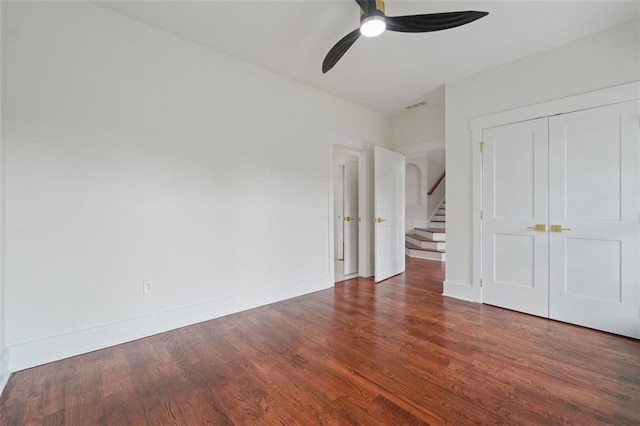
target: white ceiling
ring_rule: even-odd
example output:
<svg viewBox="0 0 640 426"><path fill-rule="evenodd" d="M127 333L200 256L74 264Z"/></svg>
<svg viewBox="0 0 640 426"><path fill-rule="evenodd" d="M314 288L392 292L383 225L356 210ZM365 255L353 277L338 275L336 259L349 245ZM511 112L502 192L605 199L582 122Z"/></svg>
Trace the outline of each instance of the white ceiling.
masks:
<svg viewBox="0 0 640 426"><path fill-rule="evenodd" d="M212 48L375 111L391 115L401 112L403 107L424 99L442 84L608 28L640 17L640 1L520 1L420 1L386 0L386 14L392 16L460 10L489 11L488 16L465 26L435 33L413 34L386 32L373 40L361 37L330 72L322 75L321 64L326 53L336 42L359 25L359 8L353 0L243 1L146 1L106 1L98 4L110 9L181 37Z"/></svg>

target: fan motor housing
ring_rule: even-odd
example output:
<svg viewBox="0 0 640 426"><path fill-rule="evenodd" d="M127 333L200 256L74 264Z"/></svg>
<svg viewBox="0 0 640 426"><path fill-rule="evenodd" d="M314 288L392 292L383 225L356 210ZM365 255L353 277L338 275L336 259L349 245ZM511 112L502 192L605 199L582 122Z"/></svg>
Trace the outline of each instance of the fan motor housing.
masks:
<svg viewBox="0 0 640 426"><path fill-rule="evenodd" d="M383 0L372 0L368 2L368 10L360 9L360 15L361 13L360 19L361 23L366 19L374 16L378 16L385 17L385 6Z"/></svg>

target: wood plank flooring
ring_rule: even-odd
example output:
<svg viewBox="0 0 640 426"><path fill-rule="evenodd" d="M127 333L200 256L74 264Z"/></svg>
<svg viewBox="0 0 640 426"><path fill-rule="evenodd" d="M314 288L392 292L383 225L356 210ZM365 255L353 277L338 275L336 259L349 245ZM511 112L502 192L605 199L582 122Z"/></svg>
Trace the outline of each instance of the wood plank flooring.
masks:
<svg viewBox="0 0 640 426"><path fill-rule="evenodd" d="M640 424L640 341L491 307L442 297L443 264L409 257L407 273L375 285L371 280L355 279L343 282L331 289L19 372L12 376L0 401L0 425L116 425L331 424L579 424Z"/></svg>

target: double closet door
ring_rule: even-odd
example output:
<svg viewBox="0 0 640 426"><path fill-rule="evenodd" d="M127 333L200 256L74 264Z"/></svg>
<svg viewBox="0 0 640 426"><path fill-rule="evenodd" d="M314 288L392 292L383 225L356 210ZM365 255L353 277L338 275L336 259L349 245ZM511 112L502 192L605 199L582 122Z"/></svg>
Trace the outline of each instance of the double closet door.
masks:
<svg viewBox="0 0 640 426"><path fill-rule="evenodd" d="M482 276L483 280L482 297L484 303L636 338L640 337L640 102L632 101L490 128L483 130L484 151L482 159Z"/></svg>

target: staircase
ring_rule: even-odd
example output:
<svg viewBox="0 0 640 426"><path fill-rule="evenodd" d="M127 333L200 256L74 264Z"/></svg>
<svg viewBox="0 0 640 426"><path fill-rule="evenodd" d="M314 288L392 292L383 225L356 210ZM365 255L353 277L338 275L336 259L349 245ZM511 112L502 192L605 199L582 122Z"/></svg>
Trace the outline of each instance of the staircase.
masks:
<svg viewBox="0 0 640 426"><path fill-rule="evenodd" d="M410 257L441 261L445 261L445 257L446 233L445 229L446 223L446 203L444 200L430 221L430 227L426 228L415 228L405 235L405 249L406 255Z"/></svg>

